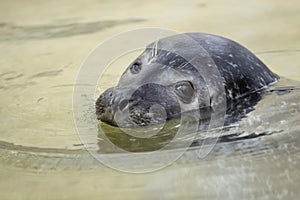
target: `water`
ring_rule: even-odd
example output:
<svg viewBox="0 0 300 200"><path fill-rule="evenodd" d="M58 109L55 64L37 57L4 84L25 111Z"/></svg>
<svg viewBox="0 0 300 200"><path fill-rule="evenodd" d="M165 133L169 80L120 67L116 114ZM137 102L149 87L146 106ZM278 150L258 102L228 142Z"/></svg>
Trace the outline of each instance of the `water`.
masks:
<svg viewBox="0 0 300 200"><path fill-rule="evenodd" d="M76 132L72 114L72 92L77 73L82 62L97 44L111 35L134 28L152 26L162 26L185 32L194 31L208 32L226 36L236 40L248 47L254 52L274 71L285 78L271 89L283 87L300 87L299 31L298 24L300 17L296 1L290 4L268 0L263 2L254 1L242 3L234 0L229 0L222 4L216 1L193 1L189 3L181 1L163 1L158 5L151 1L146 1L142 4L138 1L98 1L93 0L82 2L34 2L2 2L0 9L0 81L1 108L0 137L0 199L80 199L85 198L124 199L218 199L226 197L230 199L295 199L300 195L297 187L300 180L299 168L300 164L299 142L299 90L293 90L283 94L279 91L274 91L264 97L250 114L236 125L227 130L226 135L240 133L229 140L224 140L218 143L206 159L200 160L197 156L197 146L192 147L174 164L157 172L139 175L121 173L103 166L86 152ZM124 68L116 71L108 71L104 82L107 87L114 86ZM131 61L124 60L124 67ZM273 50L290 50L277 52ZM111 12L118 9L118 13Z"/></svg>

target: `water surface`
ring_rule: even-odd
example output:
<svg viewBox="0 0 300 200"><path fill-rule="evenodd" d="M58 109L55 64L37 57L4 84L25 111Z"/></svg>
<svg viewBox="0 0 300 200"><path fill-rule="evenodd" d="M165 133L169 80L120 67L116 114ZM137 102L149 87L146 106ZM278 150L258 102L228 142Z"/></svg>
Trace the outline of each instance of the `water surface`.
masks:
<svg viewBox="0 0 300 200"><path fill-rule="evenodd" d="M241 2L236 0L216 1L162 1L158 4L152 1L109 1L103 0L44 2L33 1L13 1L1 2L0 13L0 93L1 97L0 146L0 199L80 199L85 198L102 199L218 199L226 197L226 199L295 199L300 196L298 188L300 178L299 125L300 95L297 89L281 94L279 87L288 87L299 88L300 75L299 42L300 30L298 26L300 18L298 1L287 2L268 0L263 2L259 1ZM233 135L234 139L220 141L205 160L197 158L197 146L191 148L174 164L160 171L139 175L121 173L103 166L86 152L77 134L72 115L72 92L79 66L98 43L115 34L136 28L158 26L174 29L180 32L207 32L229 37L245 45L258 55L271 69L284 78L273 90L260 101L248 116L227 130L226 134ZM103 89L114 86L123 70L131 60L123 60L124 67L107 72Z"/></svg>

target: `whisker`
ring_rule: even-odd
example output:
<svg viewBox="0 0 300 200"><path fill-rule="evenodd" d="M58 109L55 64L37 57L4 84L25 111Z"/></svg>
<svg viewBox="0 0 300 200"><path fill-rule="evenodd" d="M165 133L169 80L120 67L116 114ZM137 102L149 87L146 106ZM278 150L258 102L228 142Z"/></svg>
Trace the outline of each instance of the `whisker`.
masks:
<svg viewBox="0 0 300 200"><path fill-rule="evenodd" d="M284 49L280 50L275 50L261 51L255 52L255 54L265 54L280 53L289 53L300 52L300 49Z"/></svg>

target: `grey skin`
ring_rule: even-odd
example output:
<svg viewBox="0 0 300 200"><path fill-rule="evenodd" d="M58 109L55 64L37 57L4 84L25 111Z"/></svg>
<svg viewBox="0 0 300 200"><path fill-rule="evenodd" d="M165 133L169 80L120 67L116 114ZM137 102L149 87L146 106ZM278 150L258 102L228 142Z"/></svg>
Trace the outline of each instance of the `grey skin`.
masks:
<svg viewBox="0 0 300 200"><path fill-rule="evenodd" d="M203 115L203 110L208 113L213 112L221 101L226 101L225 105L234 109L230 103L240 101L250 95L261 92L269 86L277 82L280 77L268 69L265 64L246 48L235 42L226 38L214 35L201 33L186 33L165 38L148 45L143 53L131 63L121 77L117 86L109 89L100 95L96 102L96 112L98 119L110 125L123 127L144 126L163 122L170 119L179 118L183 112L201 110ZM191 58L195 56L199 56L203 58L204 62L196 66L187 61L186 57ZM212 66L212 62L218 70L219 76L215 74L203 73ZM224 90L219 90L214 81L220 82ZM225 99L219 99L221 91L225 92ZM185 57L181 56L175 52L185 52Z"/></svg>

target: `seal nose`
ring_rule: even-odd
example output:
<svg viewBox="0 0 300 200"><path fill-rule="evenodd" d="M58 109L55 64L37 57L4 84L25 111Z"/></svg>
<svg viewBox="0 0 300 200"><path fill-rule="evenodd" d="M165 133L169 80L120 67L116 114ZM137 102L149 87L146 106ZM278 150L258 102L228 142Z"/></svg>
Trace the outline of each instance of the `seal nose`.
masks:
<svg viewBox="0 0 300 200"><path fill-rule="evenodd" d="M123 95L114 88L110 88L104 92L100 95L96 102L96 114L98 119L102 121L107 122L111 124L114 124L114 116L118 109L121 111L123 111L128 107L129 103L129 101L123 97Z"/></svg>
<svg viewBox="0 0 300 200"><path fill-rule="evenodd" d="M98 119L103 120L112 120L112 116L111 105L113 94L113 88L110 88L108 89L100 95L96 102L96 106L95 104L96 110L96 114Z"/></svg>

